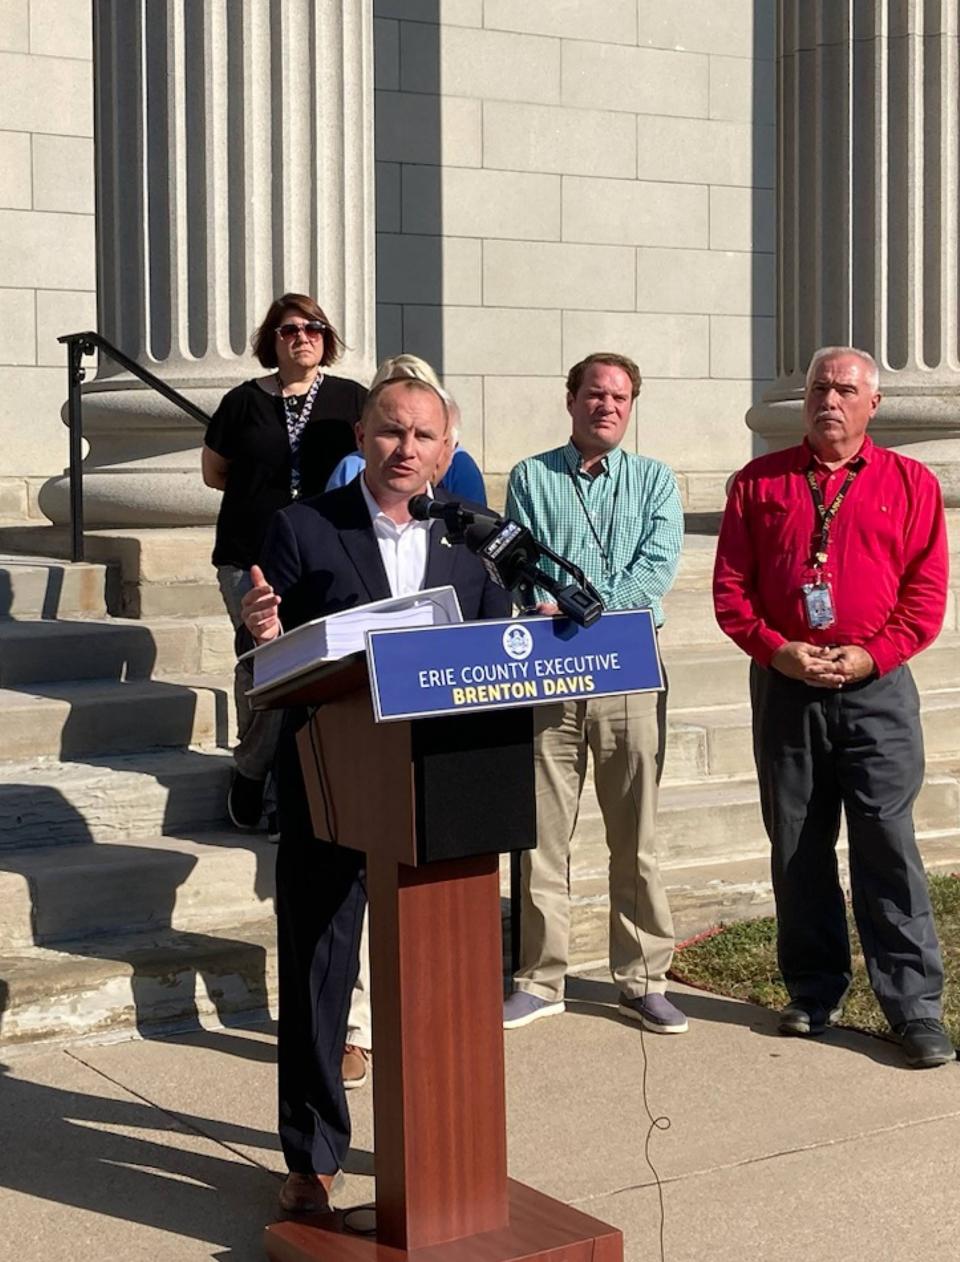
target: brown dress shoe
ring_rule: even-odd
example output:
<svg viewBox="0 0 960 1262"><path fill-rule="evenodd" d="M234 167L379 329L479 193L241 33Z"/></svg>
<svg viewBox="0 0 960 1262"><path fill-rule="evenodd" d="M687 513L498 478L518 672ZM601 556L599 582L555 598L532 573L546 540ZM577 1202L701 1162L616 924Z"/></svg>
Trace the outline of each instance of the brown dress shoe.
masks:
<svg viewBox="0 0 960 1262"><path fill-rule="evenodd" d="M368 1081L369 1065L372 1058L372 1051L352 1044L345 1044L342 1062L342 1077L345 1090L362 1087Z"/></svg>
<svg viewBox="0 0 960 1262"><path fill-rule="evenodd" d="M305 1174L292 1172L287 1175L280 1192L279 1203L281 1211L287 1214L314 1214L330 1212L329 1196L336 1175L315 1173Z"/></svg>

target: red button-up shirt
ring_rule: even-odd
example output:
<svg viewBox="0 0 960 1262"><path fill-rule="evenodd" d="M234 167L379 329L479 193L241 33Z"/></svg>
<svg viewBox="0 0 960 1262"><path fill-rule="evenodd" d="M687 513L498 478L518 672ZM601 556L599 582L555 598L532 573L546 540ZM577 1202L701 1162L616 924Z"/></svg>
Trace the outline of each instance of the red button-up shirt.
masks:
<svg viewBox="0 0 960 1262"><path fill-rule="evenodd" d="M747 465L733 481L722 523L714 572L714 600L717 619L723 631L760 664L767 667L775 651L789 640L824 645L857 644L872 655L879 675L890 671L930 644L942 626L947 596L948 554L942 498L937 478L921 463L875 445L867 436L859 453L863 462L830 527L828 552L822 575L832 587L836 624L826 629L811 630L806 619L802 587L816 578L810 563L820 525L805 471L812 466L826 505L830 504L848 476L846 465L832 473L817 460L808 444L763 456Z"/></svg>

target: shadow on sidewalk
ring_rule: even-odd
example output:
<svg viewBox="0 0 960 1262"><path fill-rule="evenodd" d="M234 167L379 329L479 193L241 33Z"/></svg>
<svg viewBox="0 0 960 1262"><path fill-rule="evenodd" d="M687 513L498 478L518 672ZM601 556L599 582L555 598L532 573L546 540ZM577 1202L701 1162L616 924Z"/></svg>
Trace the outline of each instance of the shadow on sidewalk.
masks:
<svg viewBox="0 0 960 1262"><path fill-rule="evenodd" d="M769 1038L782 1045L787 1040L778 1032L778 1011L707 992L692 992L688 990L678 996L678 1003L691 1022L708 1022L745 1027L762 1038ZM810 1042L815 1045L841 1047L859 1056L865 1056L877 1063L906 1072L915 1072L904 1063L897 1043L879 1036L837 1026ZM618 989L613 983L590 978L568 977L566 984L566 1003L568 1011L590 1015L617 1022L626 1020L617 1013Z"/></svg>
<svg viewBox="0 0 960 1262"><path fill-rule="evenodd" d="M151 1227L165 1233L206 1242L226 1251L216 1255L237 1262L260 1262L262 1228L274 1218L279 1179L269 1171L240 1158L229 1159L211 1153L207 1136L218 1143L275 1148L275 1135L205 1117L175 1117L138 1101L92 1095L20 1079L11 1069L0 1064L0 1186L29 1197ZM8 1238L31 1239L31 1228L21 1221ZM25 1217L39 1212L26 1201L20 1212ZM87 1256L81 1240L73 1256Z"/></svg>

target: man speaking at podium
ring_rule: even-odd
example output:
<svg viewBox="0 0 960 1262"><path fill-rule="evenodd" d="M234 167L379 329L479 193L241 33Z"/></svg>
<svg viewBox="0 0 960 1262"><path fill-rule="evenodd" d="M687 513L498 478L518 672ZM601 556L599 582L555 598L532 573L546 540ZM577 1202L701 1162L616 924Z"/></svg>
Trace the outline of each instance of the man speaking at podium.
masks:
<svg viewBox="0 0 960 1262"><path fill-rule="evenodd" d="M488 578L479 559L462 547L451 547L442 521L412 521L407 501L426 492L442 454L449 424L446 402L431 385L418 379L388 380L369 393L356 432L366 463L364 472L344 488L291 505L275 515L264 546L262 569L251 569L254 585L243 601L244 623L258 645L312 619L366 603L442 585L454 586L465 620L510 616L510 596ZM284 1213L317 1213L327 1208L330 1189L350 1147L350 1123L341 1071L350 996L357 976L359 942L366 897L363 882L364 854L347 846L317 843L309 821L294 732L307 719L303 711L289 710L277 757L278 809L281 837L277 863L279 986L278 1066L280 1139L289 1172L279 1198Z"/></svg>

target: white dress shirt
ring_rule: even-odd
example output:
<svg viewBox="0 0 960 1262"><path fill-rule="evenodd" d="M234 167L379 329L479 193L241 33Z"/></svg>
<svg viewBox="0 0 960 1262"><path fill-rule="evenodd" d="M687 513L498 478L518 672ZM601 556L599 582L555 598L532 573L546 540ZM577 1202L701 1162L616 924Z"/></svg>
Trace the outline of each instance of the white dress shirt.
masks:
<svg viewBox="0 0 960 1262"><path fill-rule="evenodd" d="M425 578L431 522L412 520L399 526L382 511L367 486L362 473L360 479L361 488L371 519L392 597L411 595L423 589Z"/></svg>

